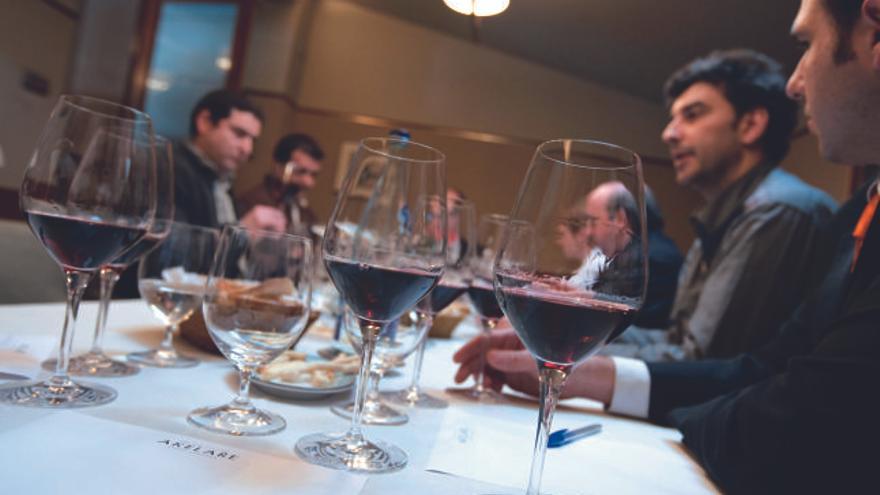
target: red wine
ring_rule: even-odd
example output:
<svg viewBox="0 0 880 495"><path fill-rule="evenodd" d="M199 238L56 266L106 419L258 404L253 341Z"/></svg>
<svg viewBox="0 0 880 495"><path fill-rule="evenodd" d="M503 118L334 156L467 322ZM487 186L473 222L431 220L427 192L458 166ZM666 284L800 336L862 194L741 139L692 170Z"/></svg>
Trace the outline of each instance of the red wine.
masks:
<svg viewBox="0 0 880 495"><path fill-rule="evenodd" d="M468 289L465 285L460 285L446 284L442 282L432 290L430 296L430 308L433 313L438 313L447 307L456 299Z"/></svg>
<svg viewBox="0 0 880 495"><path fill-rule="evenodd" d="M139 227L90 221L80 218L32 212L26 212L31 229L52 257L65 269L93 270L111 261L127 247L132 245L145 235L146 231L145 227Z"/></svg>
<svg viewBox="0 0 880 495"><path fill-rule="evenodd" d="M488 318L502 318L504 315L496 297L494 289L484 282L479 281L476 281L467 289L468 295L477 312L481 317Z"/></svg>
<svg viewBox="0 0 880 495"><path fill-rule="evenodd" d="M562 365L572 365L589 356L592 351L606 342L609 337L629 324L636 313L636 309L626 304L586 298L575 299L568 295L546 292L528 288L504 287L499 295L505 312L526 348L539 360Z"/></svg>
<svg viewBox="0 0 880 495"><path fill-rule="evenodd" d="M398 269L367 264L337 260L327 256L325 262L329 275L346 302L359 317L374 321L388 321L395 320L412 307L431 290L439 278L441 274L409 269Z"/></svg>
<svg viewBox="0 0 880 495"><path fill-rule="evenodd" d="M130 264L134 262L157 246L165 237L148 233L131 247L125 251L110 263L110 267L118 272L124 271Z"/></svg>

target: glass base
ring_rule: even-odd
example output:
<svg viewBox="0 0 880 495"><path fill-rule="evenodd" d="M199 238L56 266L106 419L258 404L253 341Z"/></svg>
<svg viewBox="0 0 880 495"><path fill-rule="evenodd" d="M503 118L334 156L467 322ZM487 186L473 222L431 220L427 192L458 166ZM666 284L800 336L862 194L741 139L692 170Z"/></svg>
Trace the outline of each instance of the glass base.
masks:
<svg viewBox="0 0 880 495"><path fill-rule="evenodd" d="M69 361L68 374L78 376L115 377L121 377L134 375L140 372L140 368L121 361L115 361L105 354L90 352L85 354L72 357ZM56 368L57 359L50 359L45 361L41 364L42 368L49 371L54 371Z"/></svg>
<svg viewBox="0 0 880 495"><path fill-rule="evenodd" d="M421 391L414 391L410 389L405 389L398 391L384 392L380 394L382 399L396 405L400 405L413 408L430 409L446 409L449 405L448 401L442 399Z"/></svg>
<svg viewBox="0 0 880 495"><path fill-rule="evenodd" d="M282 431L286 426L286 422L280 415L251 407L247 408L238 407L234 403L216 407L204 407L192 411L187 418L191 424L213 432L239 436L260 436L273 434Z"/></svg>
<svg viewBox="0 0 880 495"><path fill-rule="evenodd" d="M131 353L126 356L126 360L137 364L155 367L168 368L186 368L193 367L199 364L200 360L190 357L181 355L173 350L154 349L154 350Z"/></svg>
<svg viewBox="0 0 880 495"><path fill-rule="evenodd" d="M445 390L449 393L457 395L466 399L486 404L502 404L507 402L507 399L501 393L489 388L482 388L473 386L466 388L448 388Z"/></svg>
<svg viewBox="0 0 880 495"><path fill-rule="evenodd" d="M329 468L371 474L399 471L405 467L408 461L406 453L400 448L388 443L380 441L370 441L363 438L353 438L346 434L318 434L307 435L296 443L295 450L301 459L310 463Z"/></svg>
<svg viewBox="0 0 880 495"><path fill-rule="evenodd" d="M361 419L363 424L388 426L401 425L407 423L409 418L406 414L384 404L380 401L376 401L367 399L364 404L364 408ZM351 419L353 415L354 402L334 405L330 408L333 413L339 416L347 419Z"/></svg>
<svg viewBox="0 0 880 495"><path fill-rule="evenodd" d="M77 383L65 378L53 378L43 381L37 380L25 382L16 382L0 385L0 403L23 406L61 409L93 407L103 405L112 402L117 396L117 391L107 386L89 383Z"/></svg>

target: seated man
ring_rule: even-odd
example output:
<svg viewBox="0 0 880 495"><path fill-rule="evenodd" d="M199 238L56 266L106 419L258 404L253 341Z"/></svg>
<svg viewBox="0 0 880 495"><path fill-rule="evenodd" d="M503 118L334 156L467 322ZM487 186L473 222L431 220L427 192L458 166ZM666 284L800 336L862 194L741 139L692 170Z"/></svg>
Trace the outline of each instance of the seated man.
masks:
<svg viewBox="0 0 880 495"><path fill-rule="evenodd" d="M264 205L273 207L284 213L288 233L311 236L312 232L311 228L317 220L315 213L309 208L305 194L314 188L321 169L324 152L313 138L305 134L288 134L279 140L274 149L273 158L275 162L272 173L266 175L262 183L241 196L238 201L239 211L249 211L257 205Z"/></svg>
<svg viewBox="0 0 880 495"><path fill-rule="evenodd" d="M262 130L262 113L255 105L240 94L226 90L218 90L207 94L200 99L190 114L190 141L175 143L174 151L175 169L175 218L186 223L218 228L225 224L238 223L249 228L283 231L286 226L284 215L275 208L259 205L247 211L239 218L230 190L235 173L252 155L254 142Z"/></svg>
<svg viewBox="0 0 880 495"><path fill-rule="evenodd" d="M690 218L697 235L681 270L667 333L646 338L646 332L629 332L605 351L609 353L658 360L681 360L728 357L759 348L774 337L779 327L803 297L808 268L809 250L819 225L828 219L836 206L829 196L776 167L786 154L796 118L796 104L785 97L785 79L778 64L765 56L745 49L713 53L694 61L672 75L665 87L671 118L662 135L670 150L678 184L697 190L708 204Z"/></svg>
<svg viewBox="0 0 880 495"><path fill-rule="evenodd" d="M649 273L647 292L643 306L633 324L643 328L665 328L672 305L682 258L677 246L665 234L662 229L663 223L662 216L651 191L647 188L645 197L647 214ZM580 263L580 267L570 281L578 285L591 286L595 283L599 274L607 260L602 250L594 243L599 242L595 237L601 234L591 226L593 216L587 214L587 208L592 207L597 219L606 222L617 216L608 202L591 205L588 197L582 203L572 207L570 213L557 227L557 237L556 241L566 258Z"/></svg>
<svg viewBox="0 0 880 495"><path fill-rule="evenodd" d="M879 396L875 390L880 378L880 216L876 211L880 196L876 178L855 192L814 242L810 265L818 276L807 279L808 294L771 343L756 352L729 359L674 363L649 363L623 358L593 357L574 370L562 394L601 400L611 411L646 418L676 427L683 433L683 443L725 493L858 493L876 491L876 445L880 445ZM802 0L792 31L806 49L788 83L788 94L804 102L810 129L818 135L822 155L837 163L874 164L880 162L880 0ZM511 331L501 331L491 337L486 381L498 390L503 384L531 393L537 392L536 364ZM458 351L454 359L462 364L455 379L462 382L477 365L484 343L479 337Z"/></svg>

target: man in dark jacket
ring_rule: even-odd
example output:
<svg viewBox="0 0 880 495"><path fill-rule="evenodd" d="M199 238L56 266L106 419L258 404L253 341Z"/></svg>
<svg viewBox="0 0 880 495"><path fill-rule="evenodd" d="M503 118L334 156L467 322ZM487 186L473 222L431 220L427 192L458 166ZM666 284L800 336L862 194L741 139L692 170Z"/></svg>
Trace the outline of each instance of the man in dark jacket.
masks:
<svg viewBox="0 0 880 495"><path fill-rule="evenodd" d="M175 218L186 223L216 228L237 223L250 228L283 231L286 223L283 214L275 208L261 206L242 212L236 212L231 192L232 181L237 170L249 160L253 152L254 143L261 133L263 116L261 110L242 95L228 90L217 90L203 96L192 110L190 120L190 140L176 143L174 148L175 170Z"/></svg>

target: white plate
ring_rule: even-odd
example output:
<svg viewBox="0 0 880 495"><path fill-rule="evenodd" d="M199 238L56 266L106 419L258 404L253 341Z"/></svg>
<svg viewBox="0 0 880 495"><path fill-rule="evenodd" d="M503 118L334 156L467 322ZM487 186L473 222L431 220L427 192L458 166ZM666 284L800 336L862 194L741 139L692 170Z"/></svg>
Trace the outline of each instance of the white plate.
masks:
<svg viewBox="0 0 880 495"><path fill-rule="evenodd" d="M281 381L271 381L262 379L260 376L255 374L252 379L252 383L259 389L268 394L282 398L296 400L316 400L351 391L356 380L356 375L344 373L337 373L332 384L325 387L315 387L304 383L300 384L294 384ZM322 360L316 356L309 356L308 361Z"/></svg>
<svg viewBox="0 0 880 495"><path fill-rule="evenodd" d="M313 387L306 385L300 385L290 384L283 382L265 381L257 377L253 377L252 382L257 388L266 393L275 396L287 399L298 400L315 400L328 397L345 392L349 392L353 387L355 380L355 376L351 375L342 375L341 379L336 382L341 382L328 387Z"/></svg>

